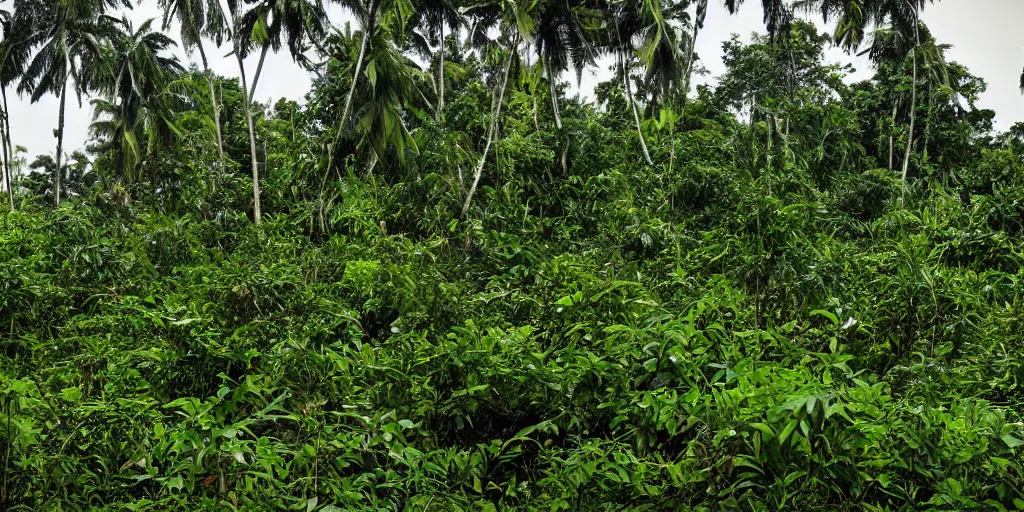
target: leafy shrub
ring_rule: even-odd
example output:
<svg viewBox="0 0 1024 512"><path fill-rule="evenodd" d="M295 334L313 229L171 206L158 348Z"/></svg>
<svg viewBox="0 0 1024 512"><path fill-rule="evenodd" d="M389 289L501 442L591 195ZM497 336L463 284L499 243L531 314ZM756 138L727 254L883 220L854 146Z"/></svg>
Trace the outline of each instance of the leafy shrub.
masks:
<svg viewBox="0 0 1024 512"><path fill-rule="evenodd" d="M852 217L865 222L879 218L883 213L888 202L896 197L900 188L899 179L890 171L883 168L852 175L841 183L835 195L835 205L838 210Z"/></svg>

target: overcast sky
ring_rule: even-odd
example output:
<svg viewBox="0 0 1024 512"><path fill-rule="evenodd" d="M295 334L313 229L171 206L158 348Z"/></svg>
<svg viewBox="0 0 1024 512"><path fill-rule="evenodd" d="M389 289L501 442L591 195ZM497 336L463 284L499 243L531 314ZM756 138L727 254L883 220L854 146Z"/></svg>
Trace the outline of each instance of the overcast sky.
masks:
<svg viewBox="0 0 1024 512"><path fill-rule="evenodd" d="M996 129L1005 129L1024 118L1024 98L1018 88L1019 76L1024 63L1024 31L1020 28L1024 15L1024 0L943 0L924 9L922 17L940 42L953 44L947 58L961 63L988 82L988 91L980 98L979 107L996 110ZM748 1L737 15L731 17L719 1L714 0L696 48L710 74L697 81L712 82L724 71L721 46L734 32L748 39L750 33L763 31L759 2ZM25 98L10 97L10 108L13 143L28 148L29 162L37 154L55 152L56 141L53 133L58 117L58 99L48 95L33 105ZM310 77L285 54L268 56L255 99L262 102L283 97L301 102L310 86ZM66 118L66 150L68 154L84 145L91 117L88 100L84 99L82 108L69 96ZM236 60L225 57L227 50L208 49L215 73L230 77L238 76ZM853 63L857 71L853 78L860 79L871 77L869 63L863 59L852 59L834 48L828 55L833 60ZM153 1L147 1L146 5L135 9L129 16L137 22L162 15ZM598 81L607 79L606 64L584 77L581 91L585 96ZM346 18L335 5L328 10L334 23L341 25ZM246 63L250 81L258 56L251 56ZM179 50L179 59L186 65L192 61ZM575 81L570 75L563 80ZM170 34L177 39L177 32Z"/></svg>

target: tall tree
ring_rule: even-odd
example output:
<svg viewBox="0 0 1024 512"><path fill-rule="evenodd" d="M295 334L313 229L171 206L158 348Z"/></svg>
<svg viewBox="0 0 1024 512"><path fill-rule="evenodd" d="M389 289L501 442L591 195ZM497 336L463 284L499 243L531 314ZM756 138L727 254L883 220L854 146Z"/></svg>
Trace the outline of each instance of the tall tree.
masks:
<svg viewBox="0 0 1024 512"><path fill-rule="evenodd" d="M700 32L704 27L708 6L708 0L697 0L697 3L692 31L686 50L686 62L684 72L684 77L681 94L684 108L690 88L695 58L696 43Z"/></svg>
<svg viewBox="0 0 1024 512"><path fill-rule="evenodd" d="M408 38L410 45L418 49L422 55L429 55L432 51L431 47L436 44L437 50L433 52L437 62L438 70L435 78L438 98L435 112L435 116L439 121L443 115L445 100L445 27L453 32L458 30L463 24L463 18L455 2L451 0L413 0L413 14L409 22L410 33Z"/></svg>
<svg viewBox="0 0 1024 512"><path fill-rule="evenodd" d="M33 17L38 32L32 36L32 43L38 42L40 47L26 69L19 85L19 92L29 93L32 103L36 102L46 94L56 94L60 100L58 124L55 134L57 141L54 170L55 204L59 206L61 198L61 175L67 93L70 84L81 103L82 95L93 87L89 82L89 67L94 65L101 57L104 38L110 34L112 27L103 14L109 8L121 7L131 8L129 0L72 0L57 2L50 2L42 0L24 0L15 7L27 10L23 14Z"/></svg>
<svg viewBox="0 0 1024 512"><path fill-rule="evenodd" d="M648 165L653 165L643 132L639 110L632 86L632 69L636 63L645 68L647 81L654 84L654 90L661 94L672 89L672 84L677 82L682 75L679 71L682 60L680 56L680 35L675 25L686 20L685 3L663 5L660 0L622 0L612 5L611 35L609 48L616 58L618 71L631 107L643 155ZM656 95L652 95L652 107L656 99Z"/></svg>
<svg viewBox="0 0 1024 512"><path fill-rule="evenodd" d="M934 0L801 0L796 7L811 11L818 10L826 22L836 18L835 41L841 46L848 49L857 48L863 43L867 29L872 26L878 27L888 25L906 39L914 41L914 49L911 53L912 64L911 113L908 130L908 141L902 166L902 178L906 181L908 170L916 119L917 83L917 54L921 44L919 12L927 3L934 3Z"/></svg>
<svg viewBox="0 0 1024 512"><path fill-rule="evenodd" d="M907 66L911 66L911 97L909 111L912 126L919 106L917 100L917 91L923 86L931 90L938 86L945 86L949 84L949 66L944 54L950 46L938 44L927 27L921 22L918 28L912 34L890 27L884 27L874 31L872 36L871 45L865 52L876 65L879 77L888 78L885 82L905 81ZM895 125L899 103L893 94L892 124ZM910 151L905 149L902 176L906 176ZM914 142L914 130L909 128L907 147L912 147ZM890 169L893 169L892 143L892 135L890 135ZM918 72L923 70L923 76Z"/></svg>
<svg viewBox="0 0 1024 512"><path fill-rule="evenodd" d="M588 66L595 63L597 52L597 29L600 25L600 11L580 2L571 3L564 0L547 0L539 5L536 17L538 26L534 32L533 44L548 82L552 111L557 129L561 131L563 127L558 100L558 79L561 73L568 71L570 67L576 72L577 82L581 82L583 70ZM563 171L567 171L566 157L571 141L566 137L560 160Z"/></svg>
<svg viewBox="0 0 1024 512"><path fill-rule="evenodd" d="M169 142L175 129L168 101L173 95L167 93L168 85L176 76L184 71L175 57L166 55L177 43L160 31L154 31L154 19L147 20L136 29L126 17L117 22L118 30L112 32L110 44L100 65L94 66L93 83L105 98L93 101L97 121L92 128L94 134L108 139L115 149L123 176L133 179L139 163L146 157L150 157L149 166L152 179L156 181L156 169L152 156L157 148Z"/></svg>
<svg viewBox="0 0 1024 512"><path fill-rule="evenodd" d="M370 82L368 98L357 111L355 130L359 137L359 145L368 147L372 154L372 162L380 161L391 155L403 162L408 154L418 152L416 143L409 131L403 118L404 110L419 94L416 77L421 71L409 57L403 54L401 41L387 36L382 31L378 31L376 40L371 42L367 57L367 69L373 69L373 78Z"/></svg>
<svg viewBox="0 0 1024 512"><path fill-rule="evenodd" d="M578 82L582 77L582 72L588 66L594 64L597 56L596 31L600 23L600 12L582 2L569 2L557 0L547 0L538 6L537 21L533 44L548 79L554 117L558 129L562 128L556 87L559 75L571 68L576 74Z"/></svg>
<svg viewBox="0 0 1024 512"><path fill-rule="evenodd" d="M389 38L404 33L406 23L413 11L412 0L341 0L342 5L353 14L360 26L362 35L359 52L355 64L350 86L333 140L329 145L325 175L329 175L332 170L336 150L347 128L353 100L365 66L365 61L369 44L380 35L379 30Z"/></svg>
<svg viewBox="0 0 1024 512"><path fill-rule="evenodd" d="M531 0L501 0L497 3L484 4L477 12L471 31L471 38L479 43L482 48L493 56L505 55L505 63L496 82L489 124L485 146L475 170L473 181L467 193L459 216L465 218L472 203L472 199L479 185L490 149L497 136L504 98L513 64L519 60L522 43L531 39L535 27L534 10L536 3ZM490 39L489 32L496 27L498 34L498 39Z"/></svg>
<svg viewBox="0 0 1024 512"><path fill-rule="evenodd" d="M204 36L215 36L223 31L227 21L219 0L159 0L164 11L163 30L169 30L173 18L180 24L180 39L185 51L198 50L209 88L219 156L222 160L224 156L222 126L220 117L221 108L218 102L215 85L215 77L210 68L203 40Z"/></svg>
<svg viewBox="0 0 1024 512"><path fill-rule="evenodd" d="M318 46L325 36L327 27L327 16L321 0L260 0L242 17L242 31L251 34L254 43L260 45L260 55L249 92L249 97L253 99L266 57L270 50L277 52L286 44L294 61L304 65L308 63L304 54L310 43Z"/></svg>
<svg viewBox="0 0 1024 512"><path fill-rule="evenodd" d="M2 160L2 182L5 186L11 210L15 209L13 177L11 171L11 155L9 151L11 135L7 121L9 117L9 107L6 100L6 86L19 78L23 70L24 58L19 59L18 47L25 47L20 40L21 36L15 29L12 13L6 10L0 10L0 31L2 31L0 43L0 88L3 92L0 96L0 146L0 156Z"/></svg>
<svg viewBox="0 0 1024 512"><path fill-rule="evenodd" d="M259 167L256 145L255 130L251 101L248 90L248 86L244 63L244 59L250 52L254 45L251 29L247 32L242 7L238 0L228 0L228 13L229 23L217 35L218 40L225 38L231 41L232 51L239 69L244 114L247 123L250 152L253 190L253 221L258 226L261 222Z"/></svg>

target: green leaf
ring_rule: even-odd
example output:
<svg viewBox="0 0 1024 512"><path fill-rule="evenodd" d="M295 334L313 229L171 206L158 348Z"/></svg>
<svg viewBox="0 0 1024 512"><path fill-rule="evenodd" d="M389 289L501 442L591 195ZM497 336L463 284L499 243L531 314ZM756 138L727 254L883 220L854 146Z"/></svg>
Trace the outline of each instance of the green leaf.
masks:
<svg viewBox="0 0 1024 512"><path fill-rule="evenodd" d="M764 423L754 423L750 425L750 426L760 431L765 441L769 441L775 437L775 433L770 426Z"/></svg>
<svg viewBox="0 0 1024 512"><path fill-rule="evenodd" d="M81 389L74 387L62 389L61 393L63 399L69 402L76 402L80 401L83 395Z"/></svg>
<svg viewBox="0 0 1024 512"><path fill-rule="evenodd" d="M401 427L405 429L409 429L414 428L415 424L411 420L405 419L403 419L398 421L398 423Z"/></svg>
<svg viewBox="0 0 1024 512"><path fill-rule="evenodd" d="M779 435L778 439L781 446L792 433L798 425L798 421L795 419L791 419L787 424Z"/></svg>
<svg viewBox="0 0 1024 512"><path fill-rule="evenodd" d="M833 325L838 326L839 322L838 317L834 313L824 310L817 309L819 310L814 310L810 312L810 316L823 316L831 321Z"/></svg>
<svg viewBox="0 0 1024 512"><path fill-rule="evenodd" d="M1007 446L1013 449L1018 447L1024 444L1024 441L1021 440L1009 434L1005 434L1000 437Z"/></svg>
<svg viewBox="0 0 1024 512"><path fill-rule="evenodd" d="M788 487L791 484L798 479L803 477L807 475L807 471L796 471L786 475L783 482L784 486Z"/></svg>

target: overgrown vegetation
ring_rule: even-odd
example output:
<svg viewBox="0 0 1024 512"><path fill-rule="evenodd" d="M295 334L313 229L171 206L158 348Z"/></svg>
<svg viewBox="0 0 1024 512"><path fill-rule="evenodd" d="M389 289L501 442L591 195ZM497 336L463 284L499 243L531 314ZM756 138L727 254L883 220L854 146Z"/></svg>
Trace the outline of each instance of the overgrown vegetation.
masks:
<svg viewBox="0 0 1024 512"><path fill-rule="evenodd" d="M696 38L708 3L491 3L477 6L395 0L352 4L360 29L323 35L318 3L266 1L196 16L201 2L166 2L191 49L199 32L242 53L287 45L297 57L312 42L324 60L306 104L249 105L248 85L152 58L171 42L99 16L105 5L70 1L97 23L102 58L74 52L95 81L54 69L55 82L29 77L20 90L58 92L69 78L84 92L100 93L90 152L37 159L0 214L0 508L19 510L1024 510L1024 292L1024 129L993 133L993 112L974 108L985 82L944 57L944 47L915 19L920 4L863 2L861 20L827 2L809 2L841 17L835 40L846 46L869 45L877 70L872 80L847 85L844 69L822 60L833 39L793 16L782 1L766 12L771 35L726 43L726 75L687 99ZM18 83L17 61L63 47L34 39L65 3L16 1L5 28L3 85ZM565 96L559 74L602 54L614 56L615 78L596 87L594 104ZM6 138L7 170L24 166ZM430 61L422 70L407 55L415 48Z"/></svg>

